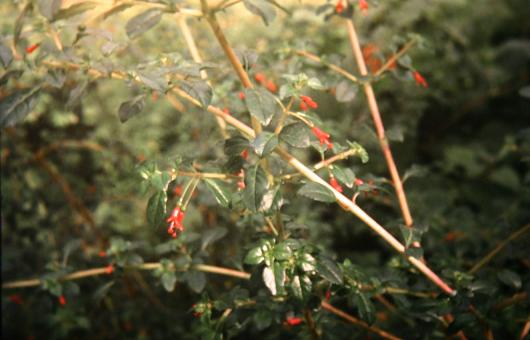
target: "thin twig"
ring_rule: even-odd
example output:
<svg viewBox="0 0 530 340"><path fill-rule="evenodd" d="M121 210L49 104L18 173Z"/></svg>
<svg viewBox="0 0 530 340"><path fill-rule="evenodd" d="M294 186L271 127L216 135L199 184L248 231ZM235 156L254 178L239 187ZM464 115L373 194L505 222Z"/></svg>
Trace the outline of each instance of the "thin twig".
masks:
<svg viewBox="0 0 530 340"><path fill-rule="evenodd" d="M390 67L400 58L416 43L416 39L411 39L408 43L403 46L398 52L391 56L383 66L377 70L377 72L373 75L376 77L380 75L384 72Z"/></svg>
<svg viewBox="0 0 530 340"><path fill-rule="evenodd" d="M302 56L313 61L320 63L326 66L332 70L342 75L353 82L356 83L359 81L358 78L353 75L349 72L342 68L334 64L324 61L319 57L316 55L306 51L298 50L294 52L300 56Z"/></svg>
<svg viewBox="0 0 530 340"><path fill-rule="evenodd" d="M469 270L469 274L474 274L491 261L502 249L508 245L508 243L514 240L523 235L530 230L530 223L521 228L511 234L505 239L498 244L498 245L479 261Z"/></svg>

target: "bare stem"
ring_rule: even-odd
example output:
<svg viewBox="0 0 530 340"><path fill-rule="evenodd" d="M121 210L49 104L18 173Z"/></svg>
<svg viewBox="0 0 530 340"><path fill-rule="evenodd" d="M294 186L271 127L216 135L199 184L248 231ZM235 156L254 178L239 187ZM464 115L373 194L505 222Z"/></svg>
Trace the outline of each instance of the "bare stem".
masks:
<svg viewBox="0 0 530 340"><path fill-rule="evenodd" d="M294 52L298 55L302 56L313 61L320 63L326 66L332 70L342 75L353 82L357 83L358 81L357 77L356 77L349 72L342 68L334 64L324 61L319 57L316 55L306 51L298 50Z"/></svg>
<svg viewBox="0 0 530 340"><path fill-rule="evenodd" d="M383 123L372 86L368 81L364 85L364 89L379 140L396 192L403 217L406 226L412 227L413 221L404 190L395 162L386 137ZM347 28L351 46L361 75L366 76L368 73L362 53L360 45L354 25L352 20L346 20Z"/></svg>
<svg viewBox="0 0 530 340"><path fill-rule="evenodd" d="M376 77L380 75L384 72L400 58L416 43L416 39L412 39L406 44L396 53L388 59L386 63L373 75L376 76Z"/></svg>

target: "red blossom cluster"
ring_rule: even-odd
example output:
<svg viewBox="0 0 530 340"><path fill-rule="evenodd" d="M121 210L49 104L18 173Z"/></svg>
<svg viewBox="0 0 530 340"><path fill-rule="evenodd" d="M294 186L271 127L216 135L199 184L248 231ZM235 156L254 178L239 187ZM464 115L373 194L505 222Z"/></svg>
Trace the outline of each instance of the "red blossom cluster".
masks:
<svg viewBox="0 0 530 340"><path fill-rule="evenodd" d="M336 179L335 177L331 177L329 182L332 187L336 190L341 193L343 192L343 189Z"/></svg>
<svg viewBox="0 0 530 340"><path fill-rule="evenodd" d="M296 326L302 323L303 321L303 319L302 318L290 316L286 318L286 324L290 326Z"/></svg>
<svg viewBox="0 0 530 340"><path fill-rule="evenodd" d="M169 224L167 231L173 238L177 238L177 231L180 232L184 231L184 227L182 223L185 215L185 213L181 208L180 206L176 206L167 220Z"/></svg>
<svg viewBox="0 0 530 340"><path fill-rule="evenodd" d="M369 7L367 0L359 0L358 3L360 9L363 14L366 15Z"/></svg>
<svg viewBox="0 0 530 340"><path fill-rule="evenodd" d="M306 111L310 108L314 109L318 108L318 104L314 101L313 101L311 97L303 95L301 95L300 98L301 99L300 108L301 110Z"/></svg>
<svg viewBox="0 0 530 340"><path fill-rule="evenodd" d="M340 14L344 11L345 7L343 3L343 0L338 0L335 6L335 9L336 13Z"/></svg>
<svg viewBox="0 0 530 340"><path fill-rule="evenodd" d="M266 77L263 73L259 72L255 74L255 80L261 85L267 88L270 92L275 93L276 93L278 89L277 86L274 81L271 80Z"/></svg>
<svg viewBox="0 0 530 340"><path fill-rule="evenodd" d="M36 43L38 44L33 44L29 46L25 49L27 54L31 54L32 53L38 48L39 48L40 44Z"/></svg>

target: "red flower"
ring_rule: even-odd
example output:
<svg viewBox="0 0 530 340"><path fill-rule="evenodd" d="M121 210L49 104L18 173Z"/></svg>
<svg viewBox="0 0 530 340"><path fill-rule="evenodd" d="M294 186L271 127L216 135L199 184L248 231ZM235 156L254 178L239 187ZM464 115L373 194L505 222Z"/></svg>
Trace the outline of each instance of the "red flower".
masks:
<svg viewBox="0 0 530 340"><path fill-rule="evenodd" d="M369 7L368 2L365 0L359 0L359 2L358 2L360 10L364 13L362 14L366 14L366 13Z"/></svg>
<svg viewBox="0 0 530 340"><path fill-rule="evenodd" d="M355 185L359 186L365 183L364 182L362 179L358 178L357 178L354 183L355 183Z"/></svg>
<svg viewBox="0 0 530 340"><path fill-rule="evenodd" d="M241 91L240 90L239 94L238 94L240 99L243 100L245 99L245 93Z"/></svg>
<svg viewBox="0 0 530 340"><path fill-rule="evenodd" d="M105 272L108 274L112 274L114 271L114 266L111 264L109 265L105 268Z"/></svg>
<svg viewBox="0 0 530 340"><path fill-rule="evenodd" d="M313 126L312 131L319 141L321 145L326 144L326 146L330 149L334 148L333 147L333 144L329 141L330 135L327 133L326 133L318 128Z"/></svg>
<svg viewBox="0 0 530 340"><path fill-rule="evenodd" d="M343 192L343 188L341 186L334 177L331 177L330 181L330 185L336 190L341 193Z"/></svg>
<svg viewBox="0 0 530 340"><path fill-rule="evenodd" d="M308 96L301 95L300 98L300 99L310 107L314 109L318 108L318 104L312 100L312 98Z"/></svg>
<svg viewBox="0 0 530 340"><path fill-rule="evenodd" d="M325 300L328 301L330 300L331 296L331 290L327 290L325 296Z"/></svg>
<svg viewBox="0 0 530 340"><path fill-rule="evenodd" d="M173 193L177 196L181 196L183 192L183 190L182 186L178 185L176 185L173 191Z"/></svg>
<svg viewBox="0 0 530 340"><path fill-rule="evenodd" d="M22 305L23 303L23 301L20 295L16 294L15 295L11 295L8 297L10 301L18 305Z"/></svg>
<svg viewBox="0 0 530 340"><path fill-rule="evenodd" d="M181 232L184 231L184 227L182 224L183 219L185 215L184 211L181 210L180 206L176 206L178 207L175 207L171 215L167 220L169 224L169 226L167 232L174 238L178 237L177 236L177 230Z"/></svg>
<svg viewBox="0 0 530 340"><path fill-rule="evenodd" d="M300 105L299 104L301 110L306 111L309 109L307 104L305 102L301 102Z"/></svg>
<svg viewBox="0 0 530 340"><path fill-rule="evenodd" d="M223 110L224 113L228 115L230 115L230 113L229 109L225 107Z"/></svg>
<svg viewBox="0 0 530 340"><path fill-rule="evenodd" d="M303 321L303 319L298 317L287 317L286 322L289 326L295 326L301 324Z"/></svg>
<svg viewBox="0 0 530 340"><path fill-rule="evenodd" d="M101 257L106 257L107 255L105 251L103 250L101 250L98 252L98 256Z"/></svg>
<svg viewBox="0 0 530 340"><path fill-rule="evenodd" d="M66 305L66 297L65 299L64 295L62 295L58 297L58 301L61 306L62 306Z"/></svg>
<svg viewBox="0 0 530 340"><path fill-rule="evenodd" d="M272 80L268 80L270 81L267 81L266 87L270 92L275 93L277 92L277 86Z"/></svg>
<svg viewBox="0 0 530 340"><path fill-rule="evenodd" d="M29 54L33 53L40 45L40 44L36 43L38 44L35 44L31 45L26 48L26 53Z"/></svg>
<svg viewBox="0 0 530 340"><path fill-rule="evenodd" d="M262 73L256 73L255 75L255 79L257 82L261 84L266 81L266 78L264 74Z"/></svg>
<svg viewBox="0 0 530 340"><path fill-rule="evenodd" d="M344 7L343 2L342 0L338 0L336 4L335 9L336 13L340 14L341 13L344 11Z"/></svg>
<svg viewBox="0 0 530 340"><path fill-rule="evenodd" d="M417 71L414 71L413 74L413 76L417 84L423 86L424 88L428 88L428 84L424 77Z"/></svg>
<svg viewBox="0 0 530 340"><path fill-rule="evenodd" d="M248 149L245 148L241 153L240 156L245 160L247 160L249 155Z"/></svg>

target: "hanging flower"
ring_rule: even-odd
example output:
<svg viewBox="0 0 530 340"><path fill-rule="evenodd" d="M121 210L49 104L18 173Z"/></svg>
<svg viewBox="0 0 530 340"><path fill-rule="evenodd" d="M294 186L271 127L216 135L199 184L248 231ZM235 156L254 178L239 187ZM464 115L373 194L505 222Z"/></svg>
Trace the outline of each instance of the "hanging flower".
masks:
<svg viewBox="0 0 530 340"><path fill-rule="evenodd" d="M105 273L110 274L112 274L114 271L114 266L111 264L109 264L105 269Z"/></svg>
<svg viewBox="0 0 530 340"><path fill-rule="evenodd" d="M226 106L223 110L223 114L224 113L228 115L231 115L229 110Z"/></svg>
<svg viewBox="0 0 530 340"><path fill-rule="evenodd" d="M363 14L366 15L369 7L367 0L359 0L358 5L359 3L359 7Z"/></svg>
<svg viewBox="0 0 530 340"><path fill-rule="evenodd" d="M259 72L255 74L255 79L258 83L263 84L266 80L266 78L264 74Z"/></svg>
<svg viewBox="0 0 530 340"><path fill-rule="evenodd" d="M354 182L354 184L357 186L359 186L365 183L364 182L362 179L358 178L356 178Z"/></svg>
<svg viewBox="0 0 530 340"><path fill-rule="evenodd" d="M246 147L240 154L241 157L245 160L247 160L249 155L248 149Z"/></svg>
<svg viewBox="0 0 530 340"><path fill-rule="evenodd" d="M289 326L295 326L301 324L303 321L303 319L298 317L287 317L286 322Z"/></svg>
<svg viewBox="0 0 530 340"><path fill-rule="evenodd" d="M167 221L169 224L167 231L173 238L177 238L177 231L181 232L184 231L184 227L182 223L183 219L185 215L184 211L182 210L180 206L176 206Z"/></svg>
<svg viewBox="0 0 530 340"><path fill-rule="evenodd" d="M335 178L336 177L331 177L330 182L329 182L332 187L336 190L341 193L343 192L343 188L341 186Z"/></svg>
<svg viewBox="0 0 530 340"><path fill-rule="evenodd" d="M276 93L278 89L276 83L275 85L274 81L271 80L267 81L266 86L266 87L270 92L275 93Z"/></svg>
<svg viewBox="0 0 530 340"><path fill-rule="evenodd" d="M239 94L238 93L240 99L243 100L245 99L245 93L242 91L240 91Z"/></svg>
<svg viewBox="0 0 530 340"><path fill-rule="evenodd" d="M338 0L335 6L335 9L336 13L341 14L344 10L345 6L344 8L343 0Z"/></svg>
<svg viewBox="0 0 530 340"><path fill-rule="evenodd" d="M425 88L428 88L428 84L424 77L417 71L414 71L413 74L413 76L417 84L417 85L422 86Z"/></svg>
<svg viewBox="0 0 530 340"><path fill-rule="evenodd" d="M307 111L309 109L308 105L304 102L301 102L299 106L302 111Z"/></svg>
<svg viewBox="0 0 530 340"><path fill-rule="evenodd" d="M320 145L326 144L326 146L330 149L334 148L333 147L333 145L330 141L330 135L321 130L317 127L313 127L312 130L313 134L316 136L320 143Z"/></svg>

